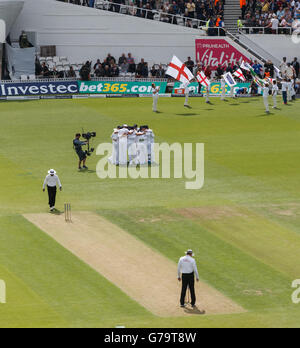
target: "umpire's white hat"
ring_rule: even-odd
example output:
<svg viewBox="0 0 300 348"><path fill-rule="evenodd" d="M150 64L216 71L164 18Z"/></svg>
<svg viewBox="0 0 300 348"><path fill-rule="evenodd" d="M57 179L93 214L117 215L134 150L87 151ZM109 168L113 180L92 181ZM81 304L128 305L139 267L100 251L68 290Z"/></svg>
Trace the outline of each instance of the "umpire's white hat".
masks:
<svg viewBox="0 0 300 348"><path fill-rule="evenodd" d="M53 175L57 174L55 173L57 172L53 169L50 169L48 172L48 174Z"/></svg>

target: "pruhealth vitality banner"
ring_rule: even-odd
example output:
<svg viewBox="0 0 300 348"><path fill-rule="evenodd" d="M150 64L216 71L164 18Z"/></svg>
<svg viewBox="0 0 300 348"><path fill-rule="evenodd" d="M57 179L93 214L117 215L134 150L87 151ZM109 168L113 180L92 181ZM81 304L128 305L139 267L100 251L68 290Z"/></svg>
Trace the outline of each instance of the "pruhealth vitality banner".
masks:
<svg viewBox="0 0 300 348"><path fill-rule="evenodd" d="M242 61L249 62L249 59L233 46L224 39L195 39L196 51L196 61L202 63L206 66L211 66L212 70L216 70L219 65L224 66L228 66L229 63L234 64L241 64Z"/></svg>

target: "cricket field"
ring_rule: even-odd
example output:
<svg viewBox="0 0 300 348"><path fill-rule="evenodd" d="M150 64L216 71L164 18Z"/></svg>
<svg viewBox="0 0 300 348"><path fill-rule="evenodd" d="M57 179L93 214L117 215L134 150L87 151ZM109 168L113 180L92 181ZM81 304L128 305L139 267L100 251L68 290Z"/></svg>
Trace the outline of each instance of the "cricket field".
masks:
<svg viewBox="0 0 300 348"><path fill-rule="evenodd" d="M166 328L171 327L197 328L204 327L299 327L300 305L292 302L292 282L300 277L300 116L298 101L265 115L262 99L241 99L222 102L216 97L209 106L200 98L190 98L191 109L184 108L182 98L161 98L158 105L161 113L155 114L151 111L151 98L53 100L4 102L0 104L1 143L0 150L0 278L7 292L0 294L0 327L113 327L117 326ZM88 161L89 171L77 172L77 158L72 146L74 134L83 130L98 132L93 145L109 142L113 127L123 124L147 124L153 129L158 143L205 143L205 184L201 190L185 190L185 179L99 179L94 170L100 158L95 152ZM176 263L189 247L194 251L201 279L197 287L198 307L206 312L179 309L179 284L177 280ZM43 182L49 168L55 168L62 182L63 190L57 197L57 207L62 213L49 214L46 193L41 192ZM73 223L65 223L63 214L64 203L72 203Z"/></svg>

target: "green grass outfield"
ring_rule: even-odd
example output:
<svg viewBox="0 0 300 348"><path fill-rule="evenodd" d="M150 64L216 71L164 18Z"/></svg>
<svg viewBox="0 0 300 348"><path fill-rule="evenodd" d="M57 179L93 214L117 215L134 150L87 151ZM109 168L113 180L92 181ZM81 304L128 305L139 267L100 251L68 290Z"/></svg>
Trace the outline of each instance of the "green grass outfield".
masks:
<svg viewBox="0 0 300 348"><path fill-rule="evenodd" d="M184 109L182 98L165 98L159 100L160 115L151 113L151 99L99 99L14 102L0 103L1 144L0 150L0 279L5 280L7 287L7 304L0 304L0 327L113 327L120 324L129 327L299 327L300 306L292 303L292 281L300 277L300 124L299 101L288 106L280 105L280 109L266 117L261 99L244 99L222 102L218 99L212 99L213 105L206 105L201 98L189 99L193 109ZM202 279L245 308L247 312L242 314L201 316L178 318L157 318L22 217L23 213L40 213L48 211L46 194L42 194L42 184L48 168L56 168L65 190L58 194L58 208L63 209L63 202L71 202L74 210L96 212L121 227L175 262L189 246L194 249ZM88 161L91 172L79 173L76 169L77 159L72 147L73 135L83 127L88 131L97 131L96 145L103 142L109 142L112 128L123 123L149 124L155 131L157 142L205 143L205 186L201 191L185 190L184 179L118 180L99 180L94 171L99 157L95 155ZM188 216L183 209L198 207L200 213Z"/></svg>

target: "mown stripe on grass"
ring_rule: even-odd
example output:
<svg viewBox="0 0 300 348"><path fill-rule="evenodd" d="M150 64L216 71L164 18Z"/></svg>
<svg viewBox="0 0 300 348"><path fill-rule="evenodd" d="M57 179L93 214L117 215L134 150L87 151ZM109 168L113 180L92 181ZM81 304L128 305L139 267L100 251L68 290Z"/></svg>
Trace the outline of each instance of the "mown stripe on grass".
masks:
<svg viewBox="0 0 300 348"><path fill-rule="evenodd" d="M115 320L116 326L124 317L128 318L137 316L144 317L152 317L147 311L123 293L116 287L53 240L21 216L0 217L0 264L7 268L10 272L14 274L65 320L72 326L94 326L105 319L111 322Z"/></svg>
<svg viewBox="0 0 300 348"><path fill-rule="evenodd" d="M137 237L144 242L176 262L186 249L191 247L195 252L201 278L245 308L251 310L290 305L291 287L291 279L285 275L218 237L202 226L196 223L162 207L145 209L120 211L101 210L97 212Z"/></svg>
<svg viewBox="0 0 300 348"><path fill-rule="evenodd" d="M267 218L246 209L237 208L233 208L238 214L235 216L224 216L220 218L208 219L204 217L193 220L199 225L218 237L242 250L247 253L249 253L264 263L285 274L292 279L296 279L300 274L300 259L299 255L300 245L300 235L283 227ZM213 210L214 206L209 209Z"/></svg>

